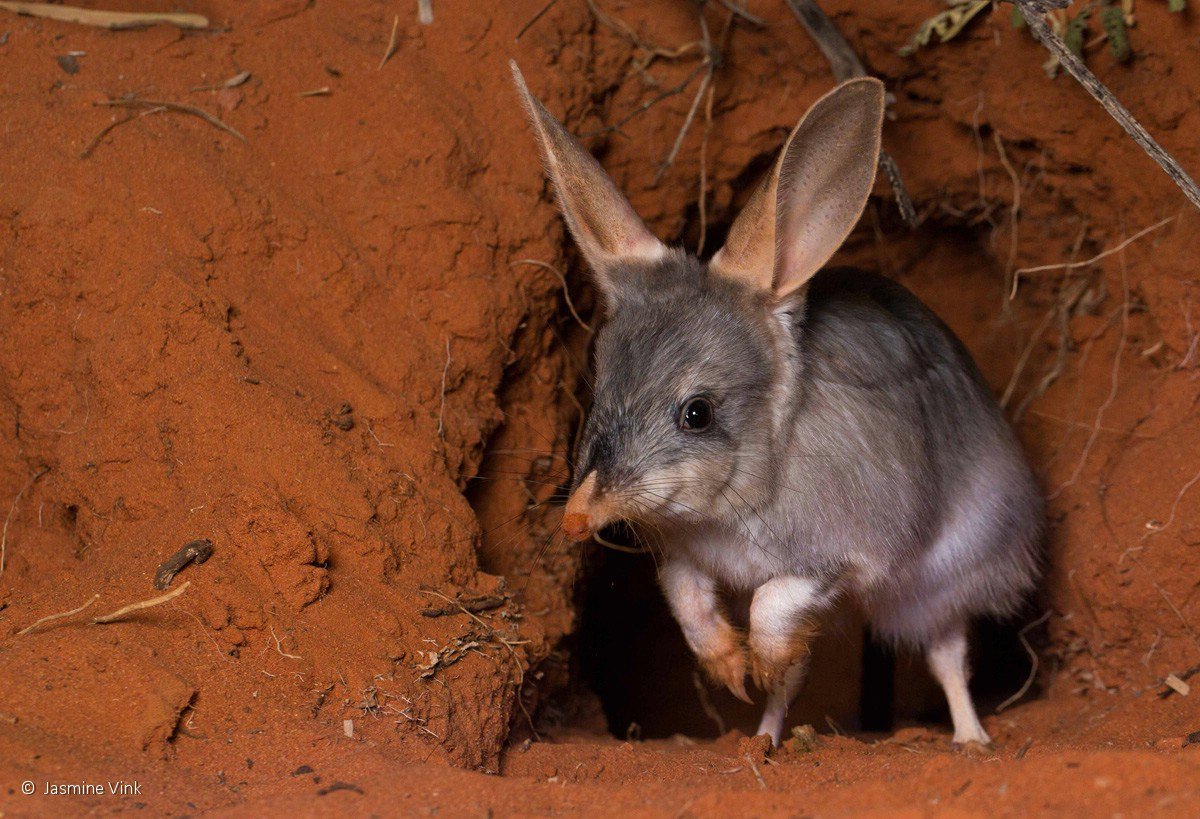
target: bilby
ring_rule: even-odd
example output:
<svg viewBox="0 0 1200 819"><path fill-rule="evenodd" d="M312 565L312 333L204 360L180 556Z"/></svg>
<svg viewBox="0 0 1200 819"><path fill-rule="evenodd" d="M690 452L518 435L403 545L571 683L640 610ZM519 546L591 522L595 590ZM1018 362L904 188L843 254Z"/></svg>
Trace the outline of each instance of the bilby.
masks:
<svg viewBox="0 0 1200 819"><path fill-rule="evenodd" d="M768 694L760 730L779 743L788 706L800 690L819 617L842 594L858 601L879 639L922 650L949 703L956 743L990 743L968 692L968 627L974 617L1011 615L1038 580L1043 499L1014 435L963 343L906 288L871 272L823 268L857 222L874 184L886 96L881 82L867 77L844 82L815 103L787 138L779 158L731 227L726 243L707 264L656 239L598 164L530 93L514 63L515 80L530 117L567 226L591 269L606 317L595 341L594 400L577 446L572 490L561 525L569 538L580 541L617 519L642 527L661 552L660 584L687 642L710 677L744 700L747 674ZM721 606L721 591L752 595L745 638Z"/></svg>

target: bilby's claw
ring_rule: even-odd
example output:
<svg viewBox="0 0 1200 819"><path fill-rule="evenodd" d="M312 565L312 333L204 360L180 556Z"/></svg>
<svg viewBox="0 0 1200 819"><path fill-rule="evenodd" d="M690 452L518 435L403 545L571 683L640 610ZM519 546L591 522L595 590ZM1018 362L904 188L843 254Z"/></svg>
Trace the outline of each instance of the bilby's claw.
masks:
<svg viewBox="0 0 1200 819"><path fill-rule="evenodd" d="M745 687L745 678L747 673L745 652L740 643L731 643L726 650L719 653L699 658L704 671L714 683L725 686L736 698L747 703L752 703Z"/></svg>

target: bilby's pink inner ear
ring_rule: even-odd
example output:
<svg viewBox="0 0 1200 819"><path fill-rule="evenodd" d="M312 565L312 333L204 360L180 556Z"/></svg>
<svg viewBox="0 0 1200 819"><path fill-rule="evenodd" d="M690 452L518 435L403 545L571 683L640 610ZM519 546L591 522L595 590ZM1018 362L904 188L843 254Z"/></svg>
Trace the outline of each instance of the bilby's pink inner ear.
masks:
<svg viewBox="0 0 1200 819"><path fill-rule="evenodd" d="M791 133L771 174L756 191L731 228L726 244L711 260L710 271L740 281L756 289L772 291L776 298L783 298L807 282L832 256L858 221L873 186L879 155L885 98L883 84L871 77L846 81L816 102Z"/></svg>
<svg viewBox="0 0 1200 819"><path fill-rule="evenodd" d="M666 254L666 247L652 234L593 156L582 147L530 92L515 61L509 61L515 82L539 140L546 170L556 189L561 210L569 229L597 278L600 287L610 299L619 289L621 284L617 277L622 262L659 260Z"/></svg>

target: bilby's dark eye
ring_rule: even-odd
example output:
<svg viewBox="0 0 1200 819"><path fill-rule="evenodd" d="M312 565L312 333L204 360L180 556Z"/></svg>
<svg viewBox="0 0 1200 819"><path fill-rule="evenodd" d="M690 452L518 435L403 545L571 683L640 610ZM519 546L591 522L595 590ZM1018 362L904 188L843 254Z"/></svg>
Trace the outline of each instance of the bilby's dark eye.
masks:
<svg viewBox="0 0 1200 819"><path fill-rule="evenodd" d="M709 399L702 397L694 397L687 400L680 411L679 426L683 431L698 432L705 430L713 423L713 405Z"/></svg>

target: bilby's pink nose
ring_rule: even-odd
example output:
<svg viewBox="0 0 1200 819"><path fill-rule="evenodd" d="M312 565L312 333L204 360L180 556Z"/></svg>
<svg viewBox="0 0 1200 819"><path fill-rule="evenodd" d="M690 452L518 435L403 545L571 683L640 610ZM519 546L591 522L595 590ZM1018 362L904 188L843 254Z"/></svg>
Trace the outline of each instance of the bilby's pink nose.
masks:
<svg viewBox="0 0 1200 819"><path fill-rule="evenodd" d="M567 538L573 542L579 542L588 539L592 533L591 522L589 516L583 513L566 513L562 521L562 529Z"/></svg>

